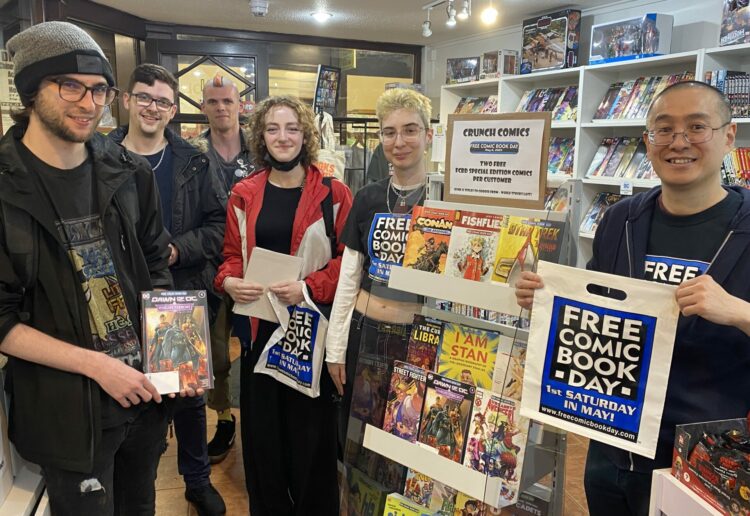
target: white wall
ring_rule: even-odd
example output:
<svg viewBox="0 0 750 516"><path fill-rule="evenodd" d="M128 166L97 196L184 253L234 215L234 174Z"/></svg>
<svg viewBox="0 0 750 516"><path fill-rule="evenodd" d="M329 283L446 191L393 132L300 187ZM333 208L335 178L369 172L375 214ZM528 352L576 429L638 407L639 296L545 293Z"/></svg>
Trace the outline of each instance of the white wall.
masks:
<svg viewBox="0 0 750 516"><path fill-rule="evenodd" d="M723 0L642 0L638 1L622 1L591 9L582 9L581 38L579 49L579 64L587 64L591 25L635 17L652 12L674 15L674 23L671 52L678 52L718 46L719 31L723 4ZM426 93L433 101L433 117L438 119L440 88L445 81L446 60L450 58L479 56L485 52L502 49L521 49L521 25L476 36L459 39L423 48L423 58L422 81L426 86Z"/></svg>

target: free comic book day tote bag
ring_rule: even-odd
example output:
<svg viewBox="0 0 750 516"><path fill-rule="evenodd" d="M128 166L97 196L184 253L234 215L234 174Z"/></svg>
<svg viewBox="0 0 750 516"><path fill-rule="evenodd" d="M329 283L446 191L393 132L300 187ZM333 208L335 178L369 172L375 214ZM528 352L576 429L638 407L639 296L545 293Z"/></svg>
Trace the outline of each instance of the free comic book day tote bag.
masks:
<svg viewBox="0 0 750 516"><path fill-rule="evenodd" d="M537 272L543 279L545 287L535 292L523 387L521 412L523 416L650 458L655 454L666 392L679 312L674 296L677 287L569 267L540 261Z"/></svg>
<svg viewBox="0 0 750 516"><path fill-rule="evenodd" d="M305 299L297 305L287 306L282 305L273 293L268 294L280 325L267 342L253 371L271 376L280 382L306 395L314 398L320 396L320 380L324 356L324 346L328 325L328 321L319 308L310 298L306 288L303 291Z"/></svg>

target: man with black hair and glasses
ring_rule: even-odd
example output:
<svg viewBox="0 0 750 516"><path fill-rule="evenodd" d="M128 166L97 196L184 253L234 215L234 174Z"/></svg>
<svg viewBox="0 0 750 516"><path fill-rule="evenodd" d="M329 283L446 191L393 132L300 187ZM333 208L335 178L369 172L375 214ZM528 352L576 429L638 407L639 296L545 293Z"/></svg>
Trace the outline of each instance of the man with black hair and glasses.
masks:
<svg viewBox="0 0 750 516"><path fill-rule="evenodd" d="M111 132L109 136L132 152L148 161L156 176L164 218L164 225L171 236L169 246L169 267L178 290L206 290L212 322L221 299L213 292L212 284L220 257L225 223L224 192L217 176L210 170L208 158L202 153L167 127L177 111L178 85L176 78L166 69L158 65L145 63L136 67L131 75L127 92L122 94L123 106L129 115L129 125ZM201 396L178 400L174 415L174 424L178 445L178 469L186 484L185 497L196 506L201 516L225 514L225 505L219 493L210 483L210 467L207 450L205 398Z"/></svg>
<svg viewBox="0 0 750 516"><path fill-rule="evenodd" d="M687 81L667 87L655 98L648 112L644 137L649 157L662 185L617 203L607 211L596 232L592 257L587 269L677 285L676 298L680 315L655 460L591 441L586 464L585 487L591 516L648 515L652 470L671 466L676 424L745 417L750 409L750 225L750 190L721 185L720 170L725 155L733 148L737 127L731 120L731 108L721 92L703 82ZM531 309L534 290L543 287L542 277L526 271L515 287L519 305Z"/></svg>
<svg viewBox="0 0 750 516"><path fill-rule="evenodd" d="M154 513L156 473L166 434L167 411L160 395L143 373L139 307L139 291L170 287L168 234L164 229L154 176L146 164L95 131L104 110L117 97L112 70L100 47L81 29L64 21L37 24L8 40L7 49L14 63L14 82L25 109L12 114L16 123L0 141L0 352L9 356L5 389L10 396L9 435L22 457L41 466L54 515L111 514L146 515Z"/></svg>

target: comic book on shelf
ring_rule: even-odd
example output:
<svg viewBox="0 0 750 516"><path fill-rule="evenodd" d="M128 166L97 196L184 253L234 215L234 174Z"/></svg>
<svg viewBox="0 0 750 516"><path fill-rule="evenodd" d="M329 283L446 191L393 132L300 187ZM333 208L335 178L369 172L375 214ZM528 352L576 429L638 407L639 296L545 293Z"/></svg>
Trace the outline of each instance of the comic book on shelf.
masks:
<svg viewBox="0 0 750 516"><path fill-rule="evenodd" d="M213 375L207 299L205 291L146 291L141 294L142 335L145 351L145 372L155 382L163 378L168 383L160 393L169 393L188 388L198 388L209 389L213 388Z"/></svg>
<svg viewBox="0 0 750 516"><path fill-rule="evenodd" d="M569 197L569 189L562 187L558 188L547 188L545 196L545 205L544 209L553 212L561 212L568 209L570 200Z"/></svg>
<svg viewBox="0 0 750 516"><path fill-rule="evenodd" d="M426 373L424 369L404 362L396 361L393 366L383 425L383 430L411 442L415 442L417 438L425 393L425 387Z"/></svg>
<svg viewBox="0 0 750 516"><path fill-rule="evenodd" d="M481 113L496 113L498 110L498 95L490 95L481 110Z"/></svg>
<svg viewBox="0 0 750 516"><path fill-rule="evenodd" d="M464 458L464 465L489 476L501 478L503 485L503 497L511 502L517 498L523 465L525 448L528 436L529 420L520 416L520 402L497 395L488 390L477 389L474 400L472 415Z"/></svg>
<svg viewBox="0 0 750 516"><path fill-rule="evenodd" d="M616 177L649 179L653 176L649 161L647 157L645 144L641 137L605 137L600 144L586 174L586 177Z"/></svg>
<svg viewBox="0 0 750 516"><path fill-rule="evenodd" d="M725 157L722 164L722 183L728 185L738 185L746 188L750 187L750 148L744 147L733 148Z"/></svg>
<svg viewBox="0 0 750 516"><path fill-rule="evenodd" d="M440 374L449 378L484 388L491 388L495 363L500 337L498 332L476 328L460 324L445 322L436 371Z"/></svg>
<svg viewBox="0 0 750 516"><path fill-rule="evenodd" d="M662 76L644 77L626 81L613 83L606 92L593 117L595 119L607 119L611 120L626 119L638 119L645 118L647 111L652 99L662 90L675 82L693 80L694 72L687 71L682 73Z"/></svg>
<svg viewBox="0 0 750 516"><path fill-rule="evenodd" d="M605 94L593 117L595 119L601 119L605 118L611 109L623 85L622 81L621 82L613 83Z"/></svg>
<svg viewBox="0 0 750 516"><path fill-rule="evenodd" d="M574 138L556 137L552 137L550 140L548 156L548 163L547 174L556 174L572 176L573 172L573 162L575 147L575 142Z"/></svg>
<svg viewBox="0 0 750 516"><path fill-rule="evenodd" d="M540 219L517 216L505 217L506 223L503 228L495 258L492 281L513 285L520 276L521 272L532 269L538 257L551 261L557 261L561 252L564 223ZM540 248L540 242L545 243Z"/></svg>
<svg viewBox="0 0 750 516"><path fill-rule="evenodd" d="M476 281L491 281L491 270L503 220L503 215L490 214L459 210L455 210L455 219L450 236L445 271L445 275Z"/></svg>
<svg viewBox="0 0 750 516"><path fill-rule="evenodd" d="M599 192L594 199L589 209L583 218L580 228L580 231L584 233L595 233L597 227L607 209L622 198L620 194L609 192Z"/></svg>
<svg viewBox="0 0 750 516"><path fill-rule="evenodd" d="M386 497L383 516L433 516L433 514L424 507L405 496L397 493L391 493Z"/></svg>
<svg viewBox="0 0 750 516"><path fill-rule="evenodd" d="M492 392L503 397L520 401L521 397L527 345L524 341L510 337L502 334L500 338L493 376Z"/></svg>
<svg viewBox="0 0 750 516"><path fill-rule="evenodd" d="M486 507L484 502L462 492L458 492L455 503L454 516L464 516L468 515L475 516L486 516L485 509Z"/></svg>
<svg viewBox="0 0 750 516"><path fill-rule="evenodd" d="M407 471L403 496L412 501L424 507L429 507L435 481L430 477L426 475L409 468Z"/></svg>
<svg viewBox="0 0 750 516"><path fill-rule="evenodd" d="M729 102L733 117L738 118L745 118L750 116L750 75L746 72L721 69L717 70L706 71L704 77L705 82L723 92Z"/></svg>
<svg viewBox="0 0 750 516"><path fill-rule="evenodd" d="M350 415L366 424L370 424L380 428L382 427L389 385L388 364L386 358L376 354L360 353L357 360L351 404Z"/></svg>
<svg viewBox="0 0 750 516"><path fill-rule="evenodd" d="M466 434L476 386L451 379L429 371L427 375L425 401L422 414L419 437L419 442L422 446L433 450L440 455L458 463L462 462Z"/></svg>
<svg viewBox="0 0 750 516"><path fill-rule="evenodd" d="M363 473L356 468L353 467L349 469L347 476L347 508L348 516L358 516L362 515L377 516L383 514L386 499L388 492L384 487L376 482L368 475Z"/></svg>
<svg viewBox="0 0 750 516"><path fill-rule="evenodd" d="M406 361L410 364L414 365L428 371L434 371L441 342L443 337L444 325L443 321L426 317L420 314L415 314L407 350L407 354Z"/></svg>
<svg viewBox="0 0 750 516"><path fill-rule="evenodd" d="M517 112L531 112L548 111L552 112L552 120L575 120L577 111L578 97L577 86L568 86L566 87L559 87L541 88L527 91L523 95L516 109Z"/></svg>
<svg viewBox="0 0 750 516"><path fill-rule="evenodd" d="M455 214L454 210L433 208L421 206L415 206L413 212L405 249L403 267L410 268L440 274L444 272L451 236L451 229L454 224Z"/></svg>

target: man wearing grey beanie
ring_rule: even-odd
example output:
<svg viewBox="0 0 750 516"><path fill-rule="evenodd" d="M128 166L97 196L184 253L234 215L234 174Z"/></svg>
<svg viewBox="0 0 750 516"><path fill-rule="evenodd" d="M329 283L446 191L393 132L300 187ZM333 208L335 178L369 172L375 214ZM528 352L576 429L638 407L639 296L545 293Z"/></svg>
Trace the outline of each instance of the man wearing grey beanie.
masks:
<svg viewBox="0 0 750 516"><path fill-rule="evenodd" d="M95 131L104 110L116 97L112 70L100 47L82 29L65 22L48 22L33 26L10 39L6 45L15 65L15 83L25 108L13 115L16 123L0 141L0 352L9 356L6 389L11 397L9 435L23 458L42 466L53 515L154 515L156 473L166 434L167 410L158 391L143 373L140 342L139 292L170 287L168 235L164 228L154 176L147 163ZM192 390L182 395L203 394Z"/></svg>

